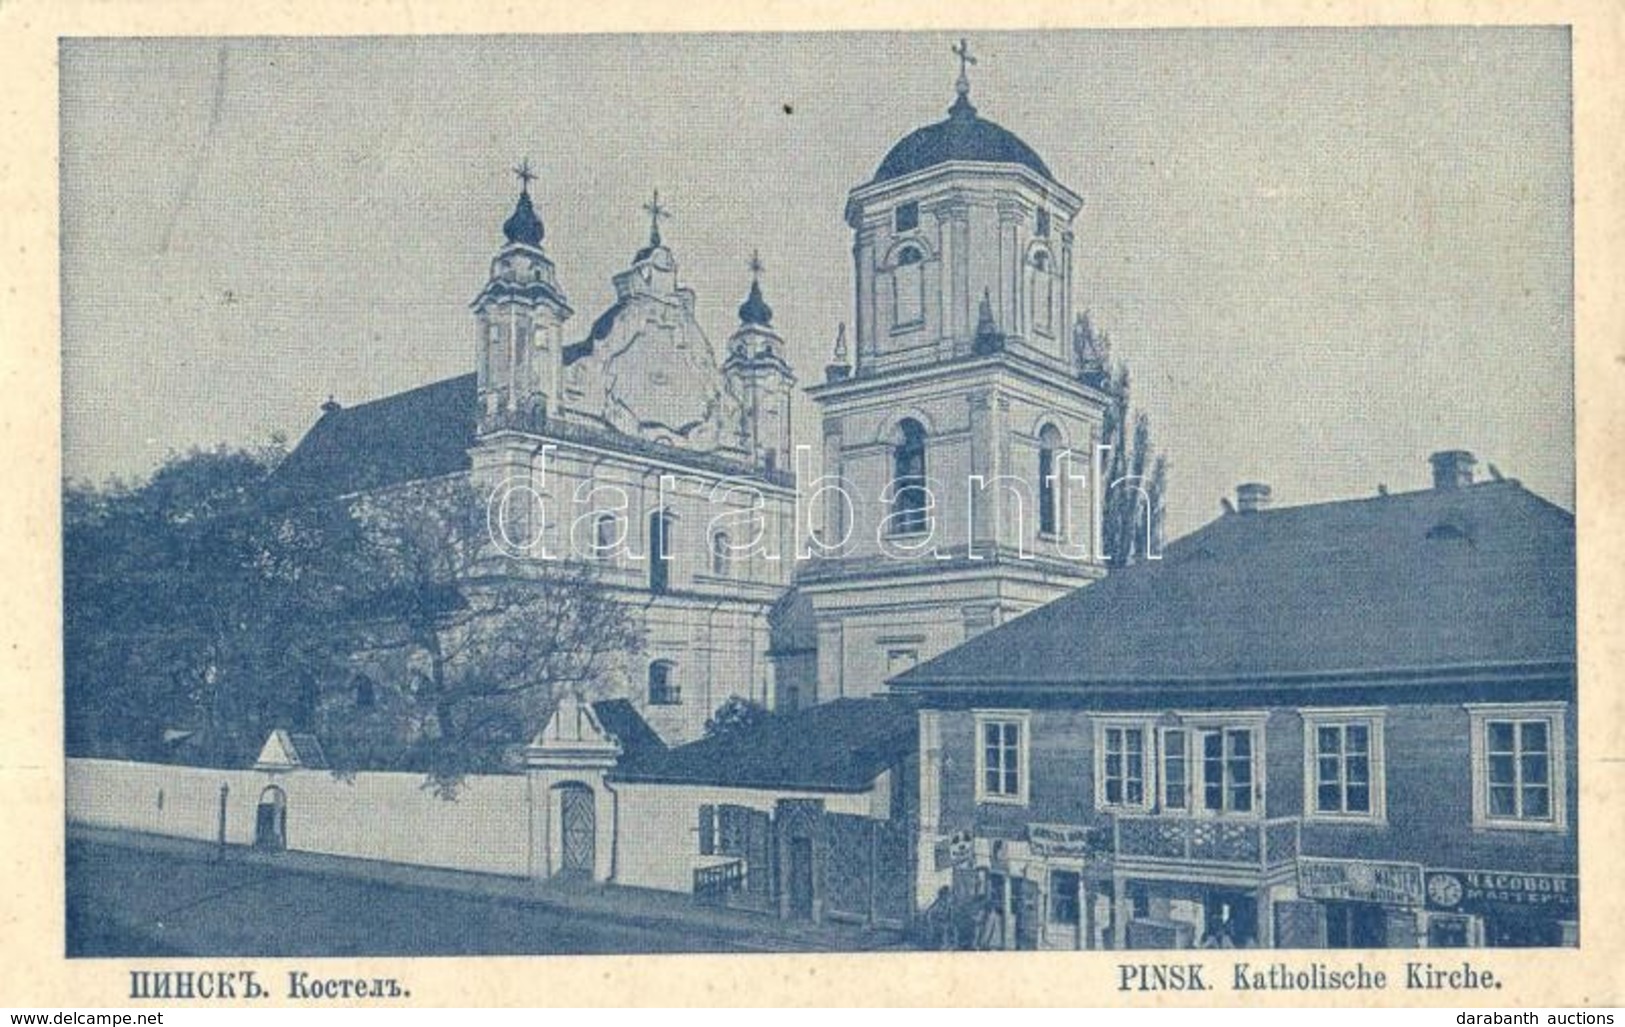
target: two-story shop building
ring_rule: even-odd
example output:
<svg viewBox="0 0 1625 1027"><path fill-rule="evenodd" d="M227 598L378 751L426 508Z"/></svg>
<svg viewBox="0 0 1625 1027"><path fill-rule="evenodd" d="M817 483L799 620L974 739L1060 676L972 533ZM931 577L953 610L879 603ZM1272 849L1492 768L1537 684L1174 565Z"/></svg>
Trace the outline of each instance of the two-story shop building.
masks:
<svg viewBox="0 0 1625 1027"><path fill-rule="evenodd" d="M987 633L894 679L891 688L920 700L921 807L916 898L923 906L946 885L989 904L1005 947L1119 948L1180 946L1371 947L1576 944L1578 932L1574 517L1510 480L1473 481L1473 457L1460 451L1434 455L1432 489L1271 510L1266 486L1242 486L1235 509L1140 564Z"/></svg>

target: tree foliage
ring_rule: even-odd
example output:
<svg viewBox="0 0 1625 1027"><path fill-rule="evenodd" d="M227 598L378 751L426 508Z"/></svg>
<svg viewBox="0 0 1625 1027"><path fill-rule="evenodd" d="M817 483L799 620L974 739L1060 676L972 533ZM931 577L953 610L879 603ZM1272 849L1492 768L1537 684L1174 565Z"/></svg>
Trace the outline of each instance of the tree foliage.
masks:
<svg viewBox="0 0 1625 1027"><path fill-rule="evenodd" d="M345 501L289 502L267 487L282 448L199 450L173 458L141 484L67 485L64 496L66 706L70 753L242 767L275 727L317 732L336 767L418 769L443 786L472 771L498 769L503 751L533 736L561 690L596 691L643 642L635 616L586 566L550 561L518 566L490 557L483 505L462 477ZM188 739L176 748L165 737Z"/></svg>
<svg viewBox="0 0 1625 1027"><path fill-rule="evenodd" d="M342 549L350 519L332 507L266 509L261 502L264 482L283 452L275 445L263 448L198 450L173 457L142 484L112 483L101 488L71 483L64 494L64 627L67 739L70 752L148 759L165 758L164 734L189 735L188 758L209 764L242 765L274 726L309 729L323 677L342 654L330 626L340 609L334 565L321 556Z"/></svg>
<svg viewBox="0 0 1625 1027"><path fill-rule="evenodd" d="M735 695L730 697L708 718L704 727L704 737L720 737L749 732L775 715L761 702Z"/></svg>
<svg viewBox="0 0 1625 1027"><path fill-rule="evenodd" d="M565 688L583 695L601 691L643 647L643 631L632 609L600 581L591 564L551 560L515 561L494 552L484 505L465 479L456 478L366 498L353 513L362 526L363 554L354 584L359 651L373 664L395 668L392 676L406 684L397 697L399 708L367 718L330 718L331 734L361 734L371 727L371 745L395 749L398 763L428 772L440 785L454 784L463 774L500 769L503 751L535 735ZM370 743L358 737L353 748L365 751Z"/></svg>
<svg viewBox="0 0 1625 1027"><path fill-rule="evenodd" d="M1101 444L1110 448L1104 459L1102 549L1109 566L1122 567L1160 552L1163 541L1164 509L1167 475L1167 459L1154 450L1149 416L1131 408L1131 377L1127 363L1111 361L1109 334L1094 328L1087 311L1078 317L1073 334L1074 355L1082 378L1109 396L1103 419Z"/></svg>

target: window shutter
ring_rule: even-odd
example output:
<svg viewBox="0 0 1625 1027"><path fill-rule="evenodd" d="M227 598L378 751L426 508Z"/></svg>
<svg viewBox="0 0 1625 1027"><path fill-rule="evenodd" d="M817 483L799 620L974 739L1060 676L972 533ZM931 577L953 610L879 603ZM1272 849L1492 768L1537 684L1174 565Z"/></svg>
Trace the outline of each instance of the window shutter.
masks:
<svg viewBox="0 0 1625 1027"><path fill-rule="evenodd" d="M699 809L699 846L701 855L713 855L715 851L716 825L715 807L711 805L701 805Z"/></svg>

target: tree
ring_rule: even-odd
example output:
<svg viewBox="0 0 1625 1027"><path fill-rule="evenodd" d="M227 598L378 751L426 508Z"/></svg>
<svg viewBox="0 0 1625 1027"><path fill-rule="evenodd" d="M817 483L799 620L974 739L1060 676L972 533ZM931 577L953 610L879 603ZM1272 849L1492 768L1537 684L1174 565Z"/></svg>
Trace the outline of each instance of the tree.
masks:
<svg viewBox="0 0 1625 1027"><path fill-rule="evenodd" d="M1131 377L1126 363L1111 361L1109 334L1095 329L1086 311L1075 322L1073 337L1074 355L1080 378L1106 393L1109 399L1103 417L1101 444L1110 447L1104 462L1104 480L1097 486L1103 488L1102 551L1110 567L1122 567L1160 552L1162 545L1167 466L1165 457L1155 452L1148 415L1131 410Z"/></svg>
<svg viewBox="0 0 1625 1027"><path fill-rule="evenodd" d="M353 511L361 530L363 555L351 586L353 621L363 659L387 669L386 676L408 684L396 690L396 702L367 717L355 717L348 734L359 737L370 730L373 746L397 748L392 763L425 771L442 791L453 790L463 774L501 769L504 750L533 737L565 688L585 695L602 689L643 646L643 632L634 610L605 585L591 564L553 560L518 561L498 554L490 539L485 505L465 478L412 485L363 498ZM345 718L328 718L332 733L345 734Z"/></svg>
<svg viewBox="0 0 1625 1027"><path fill-rule="evenodd" d="M68 747L71 752L132 758L165 758L165 732L191 733L190 758L214 765L242 765L274 726L309 728L321 677L341 656L340 638L332 629L336 608L328 570L348 531L348 517L334 507L276 508L264 503L264 484L284 452L279 441L256 449L220 447L174 456L141 484L66 485L64 495L64 632Z"/></svg>
<svg viewBox="0 0 1625 1027"><path fill-rule="evenodd" d="M748 732L772 718L774 714L762 703L735 695L730 697L708 718L704 727L704 737L724 737Z"/></svg>

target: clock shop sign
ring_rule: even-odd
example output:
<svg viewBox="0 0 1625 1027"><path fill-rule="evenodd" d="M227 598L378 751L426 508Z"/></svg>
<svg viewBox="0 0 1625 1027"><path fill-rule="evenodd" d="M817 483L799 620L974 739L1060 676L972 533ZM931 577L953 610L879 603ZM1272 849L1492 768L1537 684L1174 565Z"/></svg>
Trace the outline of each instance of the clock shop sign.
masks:
<svg viewBox="0 0 1625 1027"><path fill-rule="evenodd" d="M1533 912L1537 911L1565 916L1574 914L1578 907L1578 878L1574 876L1515 872L1443 869L1428 869L1426 876L1426 896L1428 908L1442 911L1476 913Z"/></svg>
<svg viewBox="0 0 1625 1027"><path fill-rule="evenodd" d="M1301 857L1299 861L1299 892L1302 897L1338 901L1361 901L1403 906L1419 906L1423 900L1423 870L1419 864L1362 860L1329 859Z"/></svg>

